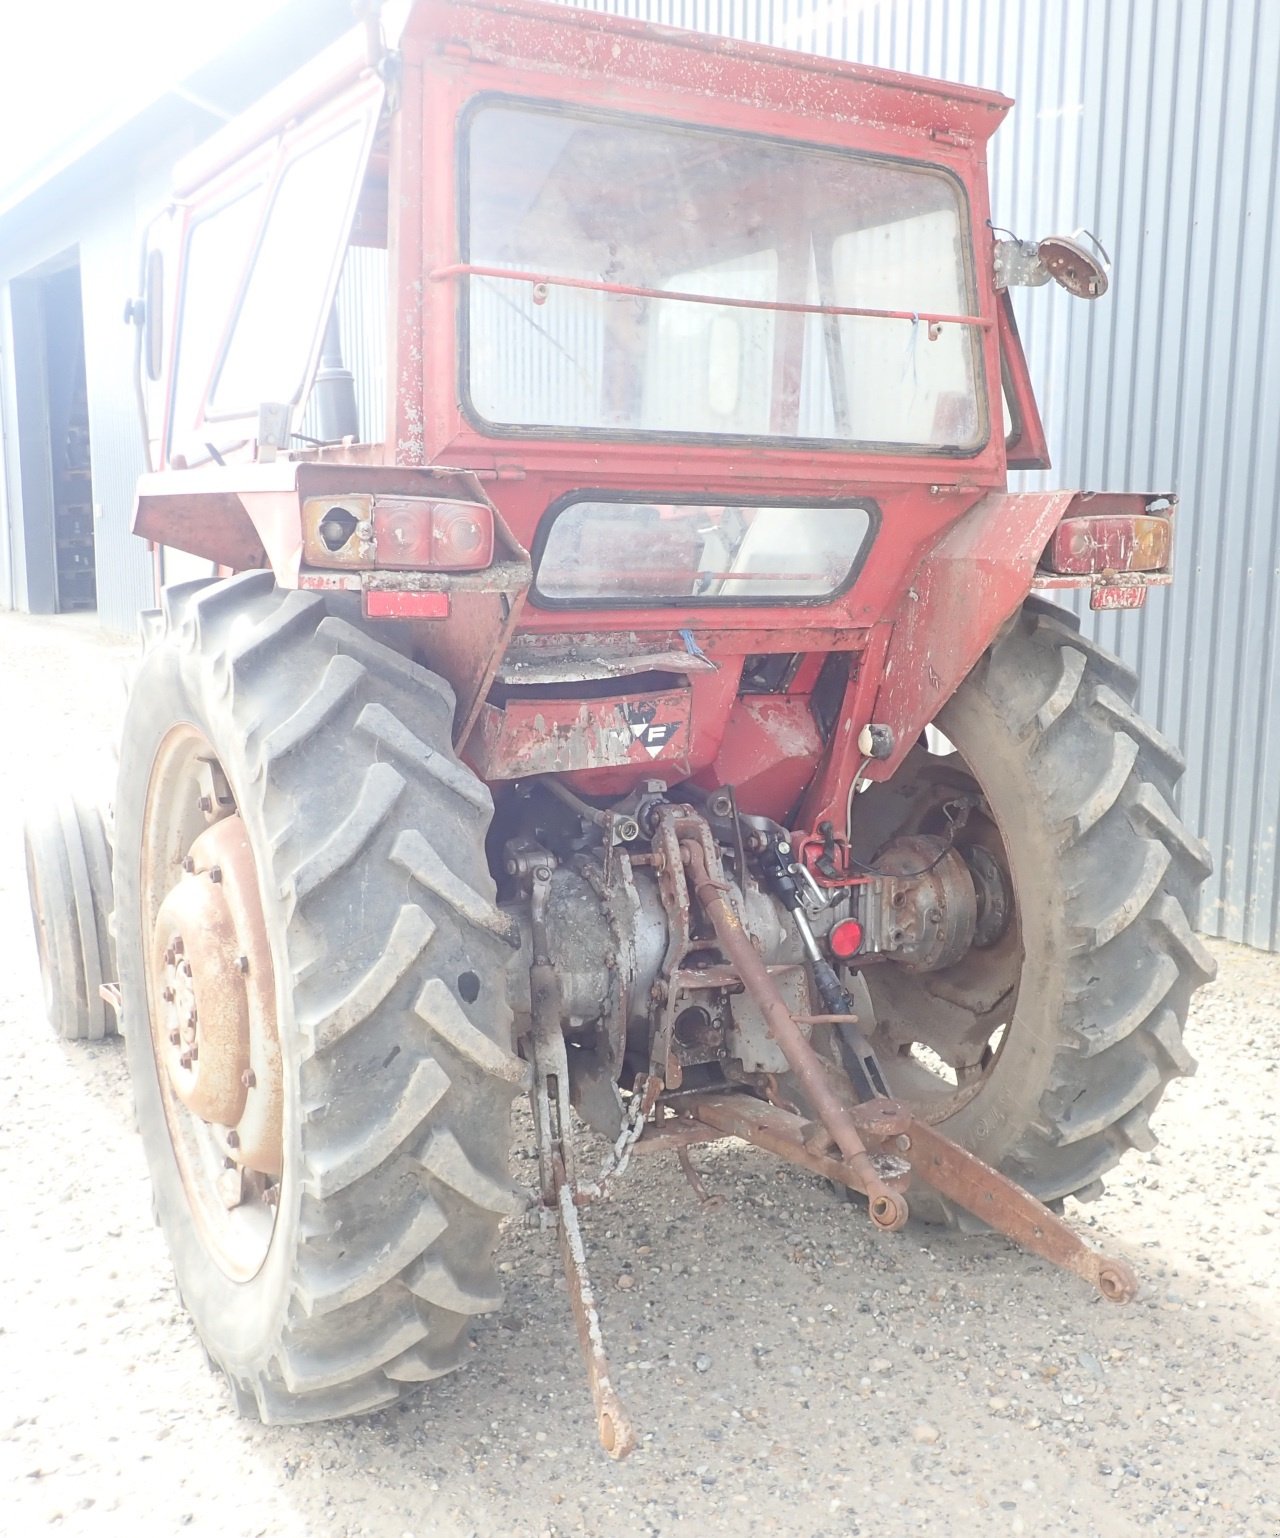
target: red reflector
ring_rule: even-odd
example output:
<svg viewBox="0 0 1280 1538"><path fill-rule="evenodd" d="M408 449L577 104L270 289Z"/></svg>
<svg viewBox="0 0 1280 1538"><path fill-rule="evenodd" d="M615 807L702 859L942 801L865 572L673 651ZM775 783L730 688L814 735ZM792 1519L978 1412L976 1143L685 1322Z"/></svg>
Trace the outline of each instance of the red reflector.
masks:
<svg viewBox="0 0 1280 1538"><path fill-rule="evenodd" d="M843 960L853 956L859 951L863 938L863 928L857 920L847 919L836 924L830 932L829 941L831 950L836 957Z"/></svg>
<svg viewBox="0 0 1280 1538"><path fill-rule="evenodd" d="M450 611L449 593L440 591L420 592L404 592L381 590L370 590L364 594L364 614L371 618L446 618Z"/></svg>

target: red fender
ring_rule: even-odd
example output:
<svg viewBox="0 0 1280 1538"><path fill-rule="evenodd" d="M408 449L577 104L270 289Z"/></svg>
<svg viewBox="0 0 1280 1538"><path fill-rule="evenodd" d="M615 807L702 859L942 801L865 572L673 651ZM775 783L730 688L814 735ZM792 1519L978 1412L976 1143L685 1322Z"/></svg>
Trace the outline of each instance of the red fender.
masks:
<svg viewBox="0 0 1280 1538"><path fill-rule="evenodd" d="M894 752L870 766L870 778L886 779L896 770L921 733L975 665L1005 622L1017 611L1031 588L1037 563L1053 531L1079 492L1061 491L1021 493L992 492L975 504L920 562L896 611L872 718L893 728Z"/></svg>

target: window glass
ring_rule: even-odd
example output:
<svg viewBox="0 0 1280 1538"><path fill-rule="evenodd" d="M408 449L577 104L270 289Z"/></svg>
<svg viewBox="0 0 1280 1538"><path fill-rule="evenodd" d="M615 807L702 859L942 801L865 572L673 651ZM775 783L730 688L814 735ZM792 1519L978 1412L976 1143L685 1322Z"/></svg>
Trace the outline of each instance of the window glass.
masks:
<svg viewBox="0 0 1280 1538"><path fill-rule="evenodd" d="M973 314L970 246L960 186L941 170L669 123L501 103L475 109L466 130L465 261L491 270L466 279L466 388L473 411L491 426L802 439L967 452L986 439L978 328L949 322L934 328L912 316ZM843 317L752 306L775 304L904 311L908 318Z"/></svg>
<svg viewBox="0 0 1280 1538"><path fill-rule="evenodd" d="M539 560L536 582L538 596L553 603L618 604L663 601L696 602L815 600L830 596L845 585L868 544L871 525L870 509L860 503L836 507L716 505L583 500L566 506L552 519Z"/></svg>
<svg viewBox="0 0 1280 1538"><path fill-rule="evenodd" d="M174 384L171 446L174 452L188 452L205 392L261 213L263 186L259 183L220 208L196 218L189 233L183 272L183 290Z"/></svg>
<svg viewBox="0 0 1280 1538"><path fill-rule="evenodd" d="M277 188L211 400L210 416L252 415L263 402L297 403L303 389L307 369L326 317L326 302L341 255L357 179L363 168L367 123L354 122L330 139L298 156L285 170Z"/></svg>
<svg viewBox="0 0 1280 1538"><path fill-rule="evenodd" d="M334 305L343 367L351 373L356 406L358 440L362 442L379 442L385 435L386 360L389 266L386 248L351 245L346 251ZM321 363L295 432L298 438L324 442L327 428L318 398L323 385L327 349L322 346Z"/></svg>
<svg viewBox="0 0 1280 1538"><path fill-rule="evenodd" d="M943 323L931 339L928 324L846 316L827 321L834 355L830 362L843 373L843 395L849 423L867 440L940 446L972 444L980 434L977 401L973 385L973 335L970 328ZM833 291L843 306L955 314L967 308L957 277L960 271L961 231L958 207L953 205L869 226L838 236L831 245ZM828 436L843 436L833 411L840 385L820 396L822 408L832 405ZM811 335L823 318L809 317Z"/></svg>

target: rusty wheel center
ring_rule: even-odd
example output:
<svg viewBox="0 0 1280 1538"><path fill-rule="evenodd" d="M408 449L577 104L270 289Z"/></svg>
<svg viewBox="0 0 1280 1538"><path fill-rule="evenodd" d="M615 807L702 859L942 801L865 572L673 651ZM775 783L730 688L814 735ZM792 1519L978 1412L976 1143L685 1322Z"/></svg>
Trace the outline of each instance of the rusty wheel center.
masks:
<svg viewBox="0 0 1280 1538"><path fill-rule="evenodd" d="M183 861L183 874L162 901L154 924L151 954L156 1001L155 1024L157 1056L179 1101L196 1117L221 1132L233 1163L266 1175L279 1176L282 1167L280 1054L275 1024L274 985L253 857L243 820L234 815L223 818L196 837Z"/></svg>

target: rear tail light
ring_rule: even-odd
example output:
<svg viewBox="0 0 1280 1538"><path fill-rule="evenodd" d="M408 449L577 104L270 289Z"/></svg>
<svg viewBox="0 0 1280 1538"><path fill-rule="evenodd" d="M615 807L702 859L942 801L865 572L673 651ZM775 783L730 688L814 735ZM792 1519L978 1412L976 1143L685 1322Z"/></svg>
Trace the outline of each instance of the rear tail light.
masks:
<svg viewBox="0 0 1280 1538"><path fill-rule="evenodd" d="M1169 568L1172 551L1172 522L1167 516L1141 515L1097 515L1064 518L1054 531L1043 559L1043 566L1056 574L1075 575L1156 571Z"/></svg>
<svg viewBox="0 0 1280 1538"><path fill-rule="evenodd" d="M492 561L494 532L492 515L489 509L479 504L436 504L433 519L433 561L436 566L451 569L473 569L487 567Z"/></svg>
<svg viewBox="0 0 1280 1538"><path fill-rule="evenodd" d="M424 499L379 497L374 500L372 523L374 549L373 566L390 570L480 570L492 564L495 529L491 510L482 504L428 501Z"/></svg>
<svg viewBox="0 0 1280 1538"><path fill-rule="evenodd" d="M494 513L484 503L404 495L363 493L327 498L314 497L303 500L303 566L322 570L473 571L486 569L493 562L495 541Z"/></svg>

